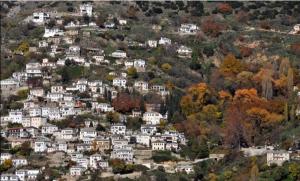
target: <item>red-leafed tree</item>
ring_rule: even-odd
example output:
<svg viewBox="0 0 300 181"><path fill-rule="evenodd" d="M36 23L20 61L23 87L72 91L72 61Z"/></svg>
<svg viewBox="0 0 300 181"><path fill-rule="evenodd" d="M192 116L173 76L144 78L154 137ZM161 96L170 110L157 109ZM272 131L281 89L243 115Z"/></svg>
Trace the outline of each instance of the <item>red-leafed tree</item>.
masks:
<svg viewBox="0 0 300 181"><path fill-rule="evenodd" d="M213 17L210 17L206 19L202 22L201 27L202 31L206 34L210 36L215 37L219 36L223 30L225 30L226 27L222 24L213 20Z"/></svg>
<svg viewBox="0 0 300 181"><path fill-rule="evenodd" d="M129 112L133 110L134 109L140 109L141 107L141 97L139 96L131 95L127 93L123 92L119 94L118 95L112 102L112 105L115 109L117 111L123 113Z"/></svg>
<svg viewBox="0 0 300 181"><path fill-rule="evenodd" d="M244 46L240 46L239 49L242 57L249 57L252 53L252 49L248 47Z"/></svg>
<svg viewBox="0 0 300 181"><path fill-rule="evenodd" d="M299 55L300 55L300 42L292 44L290 48L292 53Z"/></svg>
<svg viewBox="0 0 300 181"><path fill-rule="evenodd" d="M232 12L232 7L227 3L219 3L217 6L218 13L219 12L223 14L231 14Z"/></svg>

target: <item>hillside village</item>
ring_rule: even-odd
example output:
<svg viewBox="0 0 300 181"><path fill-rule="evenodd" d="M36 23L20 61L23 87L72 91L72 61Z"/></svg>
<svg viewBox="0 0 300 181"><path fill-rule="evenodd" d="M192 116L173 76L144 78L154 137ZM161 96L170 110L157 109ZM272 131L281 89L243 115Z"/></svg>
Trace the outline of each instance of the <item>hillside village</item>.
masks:
<svg viewBox="0 0 300 181"><path fill-rule="evenodd" d="M20 23L35 32L30 34L21 41L2 39L1 50L1 66L5 64L6 68L1 69L1 157L1 181L44 180L120 180L124 179L147 180L151 178L155 180L169 176L167 180L177 177L183 180L222 180L225 176L229 180L234 180L235 171L225 171L216 179L212 169L205 174L203 164L225 164L234 153L241 156L248 164L261 163L266 167L258 169L262 172L274 168L284 168L287 163L299 170L296 175L291 171L294 180L300 179L300 138L299 131L300 109L299 36L300 30L299 20L290 25L286 30L261 27L261 32L282 34L290 39L277 40L282 42L295 41L290 60L285 59L280 55L265 55L260 51L253 53L255 49L271 46L269 42L246 40L242 37L232 42L240 48L238 56L230 54L231 50L220 40L220 51L230 52L222 56L209 46L205 46L202 54L194 45L207 40L206 36L217 36L231 32L223 25L214 24L208 20L212 27L204 27L192 19L186 19L171 26L169 22L159 23L159 19L152 18L151 26L139 27L139 31L134 30L139 14L136 7L143 9L146 4L133 5L125 2L126 16L112 11L104 18L97 2L89 2L68 4L68 11L61 11L52 4L52 8L45 6L23 14ZM247 105L246 101L239 105L238 100L249 100L261 105L273 105L260 112L252 108L246 111L250 118L262 122L260 131L255 130L248 139L246 131L238 131L235 136L221 139L228 132L220 130L225 126L219 121L227 119L229 115L241 116L237 112L219 111L231 107L227 101L232 98L235 107ZM291 133L282 144L268 131L285 120L289 119ZM272 59L272 65L267 65L260 70L254 66L256 60ZM250 63L246 66L237 66L233 71L230 66L236 66L236 57ZM254 84L246 85L250 75L258 83L258 91L251 89ZM237 85L230 87L234 80L220 79L221 75L227 77L238 77ZM15 61L18 68L12 69L2 61ZM223 69L224 73L207 74L214 68ZM231 133L239 129L234 121L230 123ZM106 2L111 7L120 6L120 3ZM259 134L266 132L266 140L260 140ZM153 7L152 13L160 14L160 8ZM277 70L286 75L284 78L275 74ZM278 67L268 75L271 66ZM248 24L249 33L255 29ZM208 88L220 86L223 90ZM210 121L196 123L197 119ZM227 9L219 7L219 13ZM250 172L258 170L254 165ZM260 78L266 75L274 76L266 78ZM283 99L290 101L283 105ZM220 127L210 126L218 123ZM256 76L251 72L257 71ZM216 82L209 84L212 79ZM244 92L238 90L244 88ZM224 57L224 61L219 60Z"/></svg>

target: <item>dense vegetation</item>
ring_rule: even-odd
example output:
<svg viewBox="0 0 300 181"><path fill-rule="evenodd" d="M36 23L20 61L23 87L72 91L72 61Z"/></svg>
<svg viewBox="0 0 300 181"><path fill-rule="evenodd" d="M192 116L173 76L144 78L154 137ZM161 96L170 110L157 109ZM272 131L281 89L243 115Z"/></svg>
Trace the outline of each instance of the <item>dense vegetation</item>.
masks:
<svg viewBox="0 0 300 181"><path fill-rule="evenodd" d="M82 46L89 44L102 48L108 54L117 49L125 50L131 58L141 58L147 61L147 72L138 73L136 69L126 69L130 85L136 80L145 80L151 83L166 85L170 92L165 100L154 95L143 96L135 92L123 91L113 100L108 99L110 92L105 92L104 100L98 102L110 102L118 112L128 114L134 109L144 110L144 103L154 102L161 104L159 112L163 114L168 113L168 122L178 130L185 133L189 141L180 152L181 156L191 159L206 158L210 153L227 152L226 158L222 162L206 161L195 165L195 175L177 174L168 174L161 168L144 174L139 180L150 180L153 174L161 180L187 180L192 177L201 180L243 180L251 178L251 180L296 180L300 178L299 162L293 161L285 164L281 167L266 166L263 158L246 158L236 151L239 147L245 147L268 144L277 145L279 149L289 149L295 147L296 140L300 138L300 115L296 115L296 110L300 109L299 96L296 91L300 89L300 36L287 34L295 24L300 23L300 5L296 2L189 2L175 1L157 2L138 1L129 3L123 2L95 2L95 11L99 16L93 19L85 17L77 18L82 22L95 21L101 28L111 12L117 12L119 16L128 20L128 25L122 29L112 29L105 32L91 32L92 38L79 37L75 42ZM5 17L14 3L1 3L1 57L1 80L10 77L13 72L24 69L25 64L33 60L41 62L45 57L54 62L64 55L58 55L55 59L50 57L44 52L36 54L29 51L29 47L36 46L43 32L43 28L30 24L19 23L35 8L57 8L61 11L73 12L77 2L56 2L51 4L43 2L31 2L22 4L21 16ZM100 66L83 67L68 61L65 67L53 71L55 82L67 85L78 78L99 79L110 84L114 76L107 73L120 69L110 57L110 67ZM172 40L172 45L150 49L142 47L129 47L129 41L143 42L153 39L158 39L165 36ZM22 108L21 100L25 98L29 91L23 90L3 103L4 110ZM195 35L178 35L176 32L181 23L196 23L201 30ZM126 164L119 160L112 160L113 173L129 173L136 169L133 165ZM61 128L82 126L84 117L53 122ZM192 48L193 52L191 58L182 59L176 56L176 47L179 43ZM152 157L155 162L177 160L168 152L156 152ZM129 118L127 124L128 128L136 130L143 122L139 119ZM109 112L106 118L99 118L111 123L119 122L119 114ZM27 145L13 151L26 157ZM3 163L0 171L9 169L12 163ZM152 30L152 25L160 25L161 31ZM65 17L64 25L75 17ZM99 123L97 130L106 130ZM80 98L88 98L88 95L80 94Z"/></svg>

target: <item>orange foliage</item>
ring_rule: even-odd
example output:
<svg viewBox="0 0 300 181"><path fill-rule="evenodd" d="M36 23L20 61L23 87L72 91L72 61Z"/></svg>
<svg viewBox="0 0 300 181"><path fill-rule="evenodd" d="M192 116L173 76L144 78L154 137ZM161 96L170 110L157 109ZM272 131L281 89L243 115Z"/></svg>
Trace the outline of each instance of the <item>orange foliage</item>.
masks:
<svg viewBox="0 0 300 181"><path fill-rule="evenodd" d="M202 109L203 106L207 101L209 97L210 93L210 91L206 83L200 83L190 87L187 91L187 95L183 96L180 103L182 109L185 114L188 115L198 112Z"/></svg>
<svg viewBox="0 0 300 181"><path fill-rule="evenodd" d="M258 83L260 83L264 78L268 77L272 77L273 75L273 70L272 70L268 68L261 68L259 72L253 77L253 80Z"/></svg>
<svg viewBox="0 0 300 181"><path fill-rule="evenodd" d="M258 101L260 98L258 97L257 90L253 88L251 89L239 89L236 91L233 99L235 100L233 101L240 101L246 103L250 103Z"/></svg>
<svg viewBox="0 0 300 181"><path fill-rule="evenodd" d="M280 78L274 81L275 85L276 88L281 89L285 89L287 85L287 77L283 75L280 77Z"/></svg>
<svg viewBox="0 0 300 181"><path fill-rule="evenodd" d="M259 119L264 122L267 123L273 123L280 122L284 120L284 117L281 115L275 113L271 113L265 109L256 107L254 107L252 108L248 110L247 109L247 114L250 115L251 118L255 119Z"/></svg>
<svg viewBox="0 0 300 181"><path fill-rule="evenodd" d="M232 95L226 91L222 91L224 90L220 91L219 90L219 94L218 92L220 99L232 99Z"/></svg>

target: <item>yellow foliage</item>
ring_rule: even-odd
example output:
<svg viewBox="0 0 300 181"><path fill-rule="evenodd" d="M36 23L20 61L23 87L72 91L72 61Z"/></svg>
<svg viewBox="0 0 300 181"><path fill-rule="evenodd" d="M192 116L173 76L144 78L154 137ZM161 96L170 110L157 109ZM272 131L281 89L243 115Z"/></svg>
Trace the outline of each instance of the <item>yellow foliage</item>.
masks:
<svg viewBox="0 0 300 181"><path fill-rule="evenodd" d="M180 104L183 111L186 115L189 115L193 113L199 112L207 101L208 96L211 94L211 93L208 87L205 83L200 83L190 87L187 91L187 95L182 97Z"/></svg>
<svg viewBox="0 0 300 181"><path fill-rule="evenodd" d="M166 87L170 90L174 88L175 86L172 82L169 81L166 83Z"/></svg>
<svg viewBox="0 0 300 181"><path fill-rule="evenodd" d="M129 76L134 76L138 73L137 72L136 68L132 67L131 67L127 69L127 72Z"/></svg>
<svg viewBox="0 0 300 181"><path fill-rule="evenodd" d="M7 168L11 168L13 165L13 163L11 159L5 159L3 163L4 168L9 169Z"/></svg>
<svg viewBox="0 0 300 181"><path fill-rule="evenodd" d="M169 63L165 63L161 65L162 70L166 72L167 71L171 70L172 68L172 67Z"/></svg>
<svg viewBox="0 0 300 181"><path fill-rule="evenodd" d="M115 77L114 75L107 75L106 78L108 81L112 81Z"/></svg>
<svg viewBox="0 0 300 181"><path fill-rule="evenodd" d="M24 53L24 54L28 52L29 50L29 43L25 41L21 42L21 43L16 50L16 51Z"/></svg>
<svg viewBox="0 0 300 181"><path fill-rule="evenodd" d="M239 73L243 70L243 66L241 62L235 58L236 57L232 54L228 54L224 59L224 60L220 67L220 72L225 76L230 76L235 75Z"/></svg>

